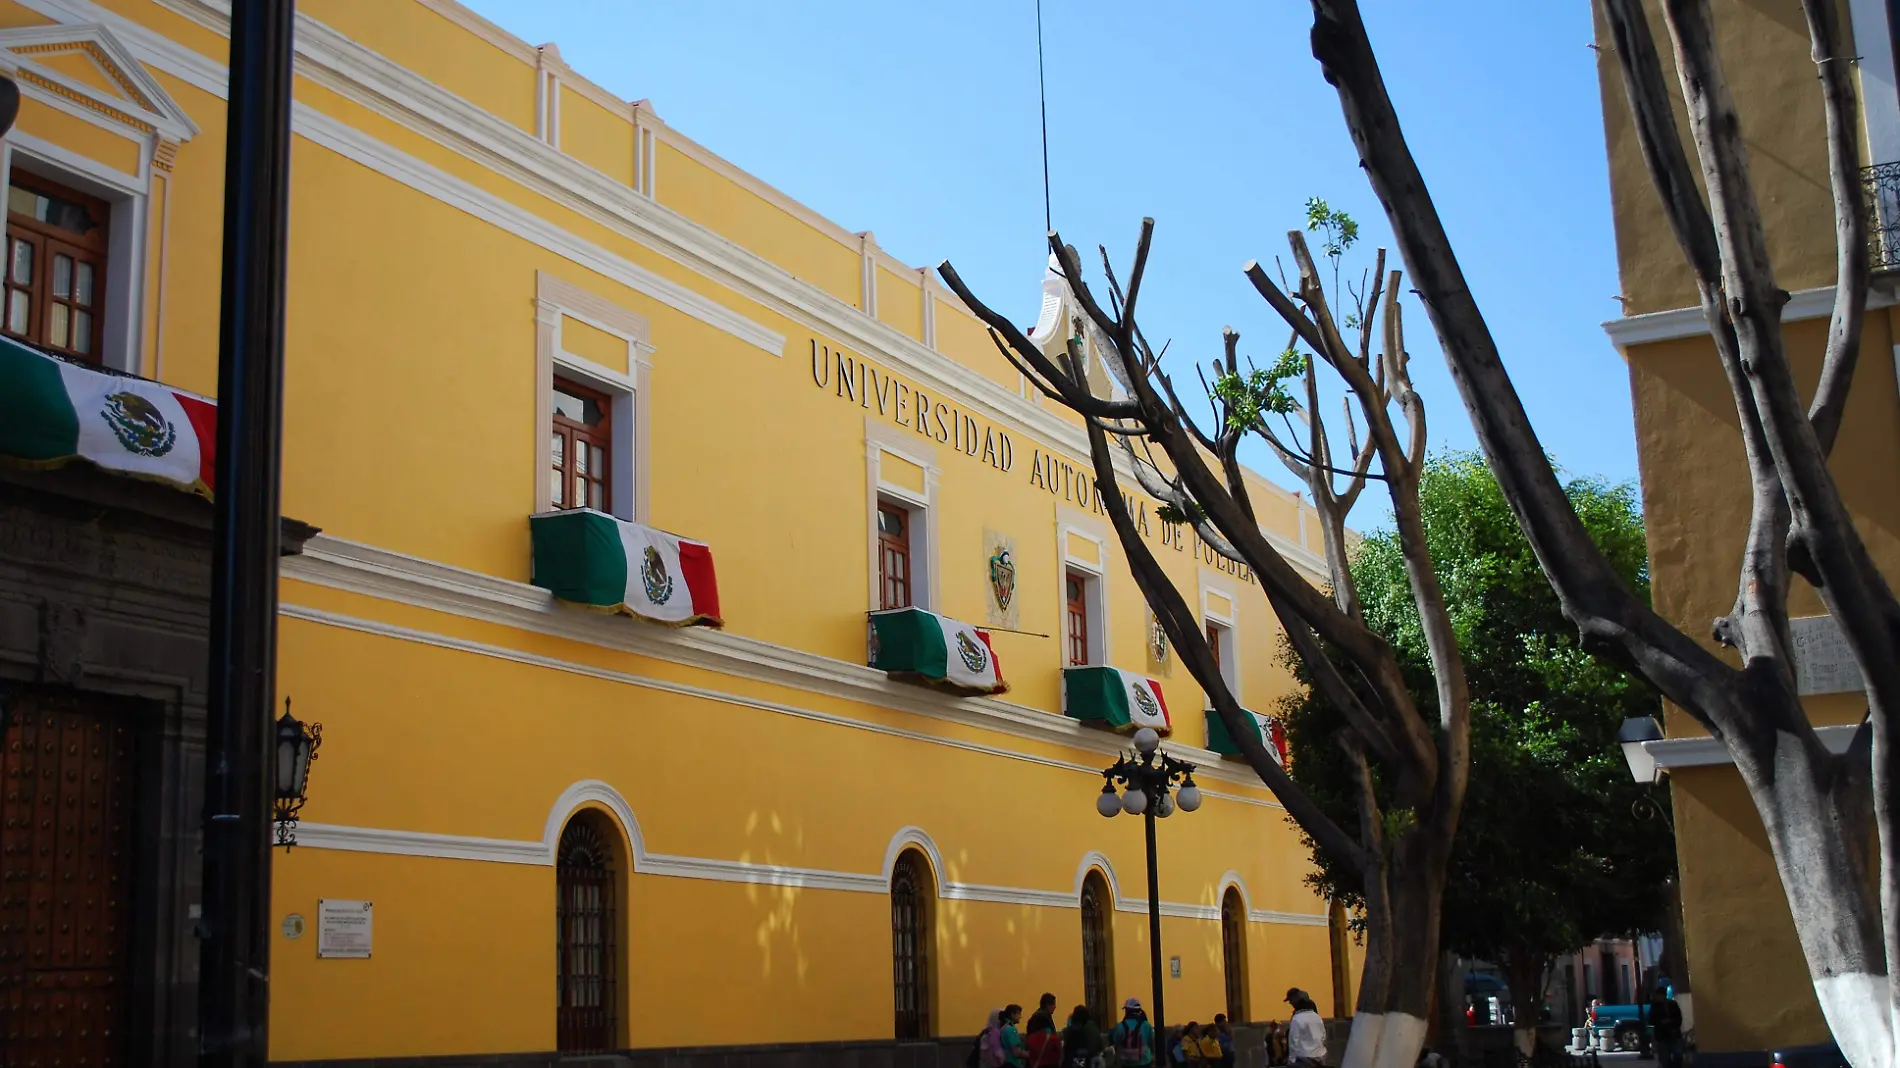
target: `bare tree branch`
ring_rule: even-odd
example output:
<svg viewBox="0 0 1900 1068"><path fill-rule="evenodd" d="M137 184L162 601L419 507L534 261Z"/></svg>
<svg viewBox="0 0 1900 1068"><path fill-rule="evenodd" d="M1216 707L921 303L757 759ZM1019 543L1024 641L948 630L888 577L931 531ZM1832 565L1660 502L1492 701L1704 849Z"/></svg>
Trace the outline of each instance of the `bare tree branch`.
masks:
<svg viewBox="0 0 1900 1068"><path fill-rule="evenodd" d="M1832 451L1856 367L1870 271L1867 243L1867 206L1863 201L1859 169L1857 97L1848 59L1839 53L1838 8L1828 0L1803 0L1802 5L1810 33L1812 53L1822 84L1831 191L1834 200L1837 255L1837 281L1823 370L1808 414L1823 455Z"/></svg>

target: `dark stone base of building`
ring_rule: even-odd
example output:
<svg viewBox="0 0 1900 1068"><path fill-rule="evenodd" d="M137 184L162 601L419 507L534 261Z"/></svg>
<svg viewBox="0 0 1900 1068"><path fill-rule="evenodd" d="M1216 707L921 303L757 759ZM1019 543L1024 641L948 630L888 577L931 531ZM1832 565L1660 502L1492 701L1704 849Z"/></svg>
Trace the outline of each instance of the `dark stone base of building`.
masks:
<svg viewBox="0 0 1900 1068"><path fill-rule="evenodd" d="M580 1056L547 1052L311 1061L271 1061L272 1068L965 1068L975 1036L963 1036L922 1041L857 1041L638 1049L609 1054ZM1265 1068L1264 1028L1256 1024L1235 1027L1237 1051L1236 1068ZM1329 1024L1329 1052L1334 1063L1343 1047L1347 1028L1343 1020Z"/></svg>
<svg viewBox="0 0 1900 1068"><path fill-rule="evenodd" d="M911 1042L875 1041L801 1043L638 1049L609 1054L578 1056L549 1052L314 1061L271 1061L272 1068L504 1068L752 1068L963 1068L974 1037Z"/></svg>
<svg viewBox="0 0 1900 1068"><path fill-rule="evenodd" d="M0 898L0 1064L132 1063L160 1068L184 1068L197 1063L198 910L212 522L210 502L169 487L106 474L82 462L54 470L23 470L0 464L0 771L9 785L0 798L0 847L7 856ZM314 529L286 520L283 549L296 553ZM30 903L29 887L59 888ZM66 929L82 932L83 941L56 937Z"/></svg>

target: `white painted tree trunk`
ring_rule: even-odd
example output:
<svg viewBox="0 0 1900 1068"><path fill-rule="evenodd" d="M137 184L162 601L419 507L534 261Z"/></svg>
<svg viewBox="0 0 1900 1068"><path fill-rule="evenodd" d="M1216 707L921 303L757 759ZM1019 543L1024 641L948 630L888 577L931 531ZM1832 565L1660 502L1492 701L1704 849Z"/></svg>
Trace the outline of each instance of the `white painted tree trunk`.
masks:
<svg viewBox="0 0 1900 1068"><path fill-rule="evenodd" d="M1382 1018L1382 1025L1375 1068L1415 1068L1427 1029L1427 1020L1402 1012L1386 1012Z"/></svg>
<svg viewBox="0 0 1900 1068"><path fill-rule="evenodd" d="M1376 1068L1378 1052L1383 1032L1384 1015L1380 1013L1356 1012L1352 1018L1351 1028L1346 1048L1342 1054L1340 1068Z"/></svg>
<svg viewBox="0 0 1900 1068"><path fill-rule="evenodd" d="M1900 1050L1897 1046L1900 1024L1892 997L1890 977L1883 975L1851 974L1827 977L1814 981L1816 995L1830 1029L1847 1060L1857 1068L1900 1068Z"/></svg>

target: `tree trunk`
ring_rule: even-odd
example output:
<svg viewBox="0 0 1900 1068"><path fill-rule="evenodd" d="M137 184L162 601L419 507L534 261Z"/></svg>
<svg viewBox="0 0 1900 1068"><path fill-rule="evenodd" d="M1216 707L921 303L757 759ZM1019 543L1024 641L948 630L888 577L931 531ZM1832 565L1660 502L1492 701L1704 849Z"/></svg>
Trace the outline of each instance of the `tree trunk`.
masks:
<svg viewBox="0 0 1900 1068"><path fill-rule="evenodd" d="M1783 733L1776 738L1770 763L1738 759L1737 764L1762 820L1788 901L1798 937L1823 1014L1845 1057L1858 1068L1895 1068L1895 1008L1881 918L1869 890L1876 881L1876 836L1866 764L1838 760Z"/></svg>
<svg viewBox="0 0 1900 1068"><path fill-rule="evenodd" d="M1366 970L1341 1068L1414 1068L1424 1043L1439 975L1439 939L1446 844L1427 832L1416 831L1399 840L1392 863L1383 863L1377 880L1368 873L1367 885L1383 884L1381 907L1375 915L1368 893L1368 949ZM1382 984L1373 983L1374 945L1379 946ZM1374 943L1375 923L1383 929Z"/></svg>
<svg viewBox="0 0 1900 1068"><path fill-rule="evenodd" d="M1382 1035L1384 1009L1392 977L1393 955L1393 918L1388 874L1383 857L1377 857L1364 874L1366 927L1366 952L1347 1046L1341 1055L1340 1068L1377 1068L1377 1057Z"/></svg>
<svg viewBox="0 0 1900 1068"><path fill-rule="evenodd" d="M1527 1055L1533 1053L1536 1045L1536 1029L1540 1020L1545 991L1548 985L1551 956L1526 947L1514 947L1506 951L1500 964L1510 991L1514 1017L1515 1037L1518 1050Z"/></svg>

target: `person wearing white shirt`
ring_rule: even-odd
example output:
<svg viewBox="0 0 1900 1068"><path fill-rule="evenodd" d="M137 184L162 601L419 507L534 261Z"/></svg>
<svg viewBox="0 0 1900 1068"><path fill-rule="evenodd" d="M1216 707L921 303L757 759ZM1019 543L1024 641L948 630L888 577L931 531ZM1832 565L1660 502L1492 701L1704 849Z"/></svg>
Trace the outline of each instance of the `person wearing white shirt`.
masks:
<svg viewBox="0 0 1900 1068"><path fill-rule="evenodd" d="M1292 1066L1314 1066L1324 1064L1327 1053L1325 1024L1312 1001L1303 997L1294 1002L1294 1012L1288 1025L1288 1059Z"/></svg>

